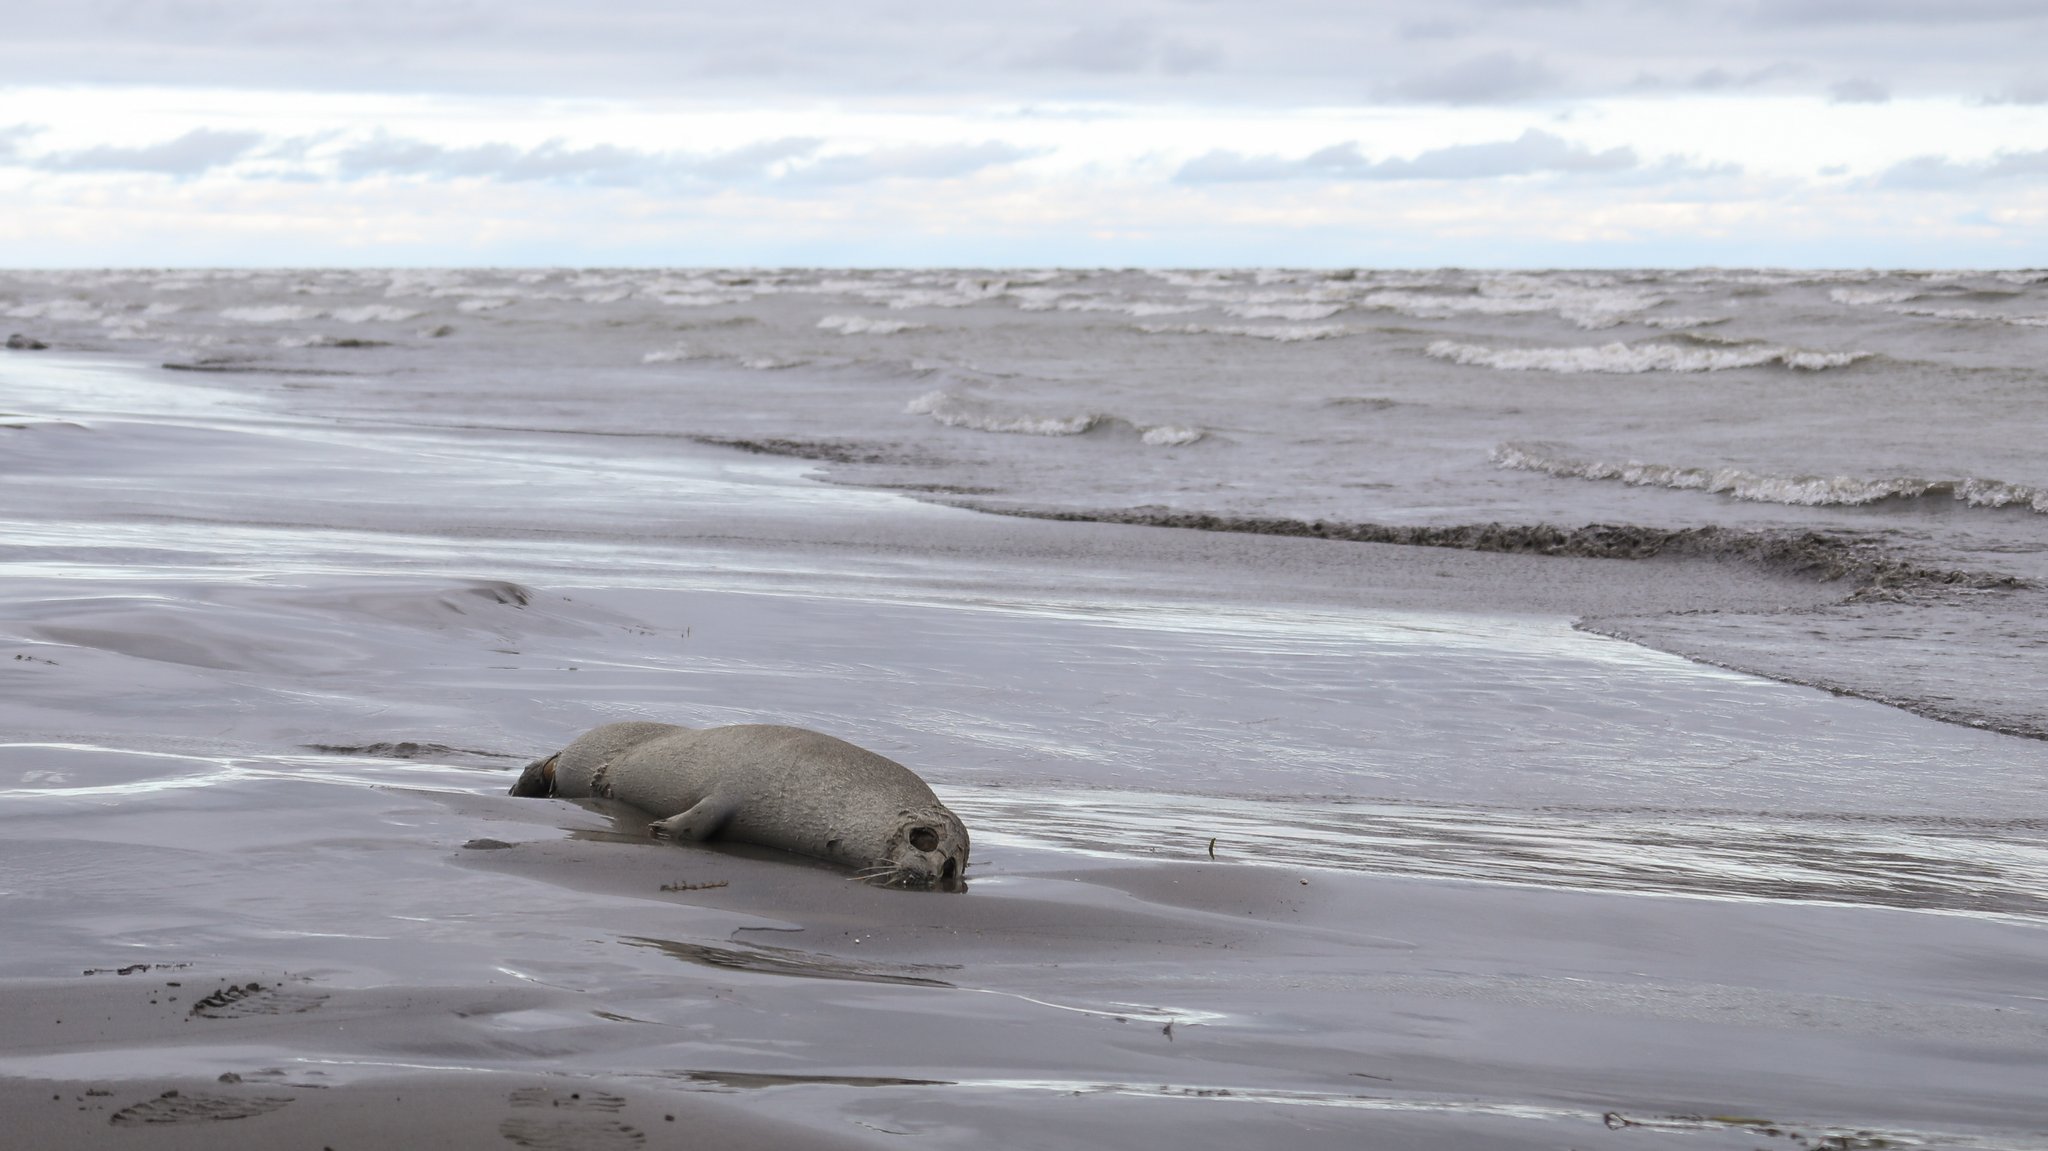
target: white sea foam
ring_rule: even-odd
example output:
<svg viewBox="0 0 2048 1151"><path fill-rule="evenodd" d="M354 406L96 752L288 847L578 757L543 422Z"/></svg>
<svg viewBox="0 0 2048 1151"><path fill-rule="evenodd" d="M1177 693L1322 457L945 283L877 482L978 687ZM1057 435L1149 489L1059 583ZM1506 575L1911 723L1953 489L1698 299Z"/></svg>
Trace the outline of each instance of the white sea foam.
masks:
<svg viewBox="0 0 2048 1151"><path fill-rule="evenodd" d="M2021 270L1996 273L1996 278L2004 282L2019 285L2028 285L2040 283L2048 283L2048 270Z"/></svg>
<svg viewBox="0 0 2048 1151"><path fill-rule="evenodd" d="M1884 290L1837 288L1829 291L1829 298L1838 303L1856 306L1864 306L1902 303L1919 297L1922 293L1915 290Z"/></svg>
<svg viewBox="0 0 2048 1151"><path fill-rule="evenodd" d="M303 321L319 318L325 314L322 310L298 305L258 305L225 308L219 313L222 318L233 322L266 324Z"/></svg>
<svg viewBox="0 0 2048 1151"><path fill-rule="evenodd" d="M912 400L906 406L905 413L927 415L943 425L990 432L1047 436L1077 435L1089 431L1104 418L1092 412L1054 414L1033 411L937 389Z"/></svg>
<svg viewBox="0 0 2048 1151"><path fill-rule="evenodd" d="M1225 335L1265 339L1281 342L1299 342L1331 338L1343 335L1349 330L1342 325L1216 325L1189 323L1164 325L1148 324L1136 325L1137 330L1149 334Z"/></svg>
<svg viewBox="0 0 2048 1151"><path fill-rule="evenodd" d="M1115 312L1137 317L1183 314L1205 310L1210 306L1205 303L1176 303L1147 300L1134 300L1112 296L1067 296L1047 306L1061 311L1078 312ZM1027 308L1024 310L1046 310L1043 308Z"/></svg>
<svg viewBox="0 0 2048 1151"><path fill-rule="evenodd" d="M1159 447L1185 446L1203 439L1205 433L1198 428L1176 425L1141 427L1117 417L1093 411L1071 412L1045 411L937 389L908 402L905 413L926 415L947 426L997 433L1042 436L1068 436L1084 434L1099 427L1114 426L1138 431L1142 444Z"/></svg>
<svg viewBox="0 0 2048 1151"><path fill-rule="evenodd" d="M142 316L150 318L159 318L175 314L184 310L184 305L170 302L152 302L143 309Z"/></svg>
<svg viewBox="0 0 2048 1151"><path fill-rule="evenodd" d="M97 307L85 301L65 299L55 299L18 305L7 309L4 313L7 317L29 319L45 319L58 322L96 322L103 318L104 313Z"/></svg>
<svg viewBox="0 0 2048 1151"><path fill-rule="evenodd" d="M746 302L752 298L752 293L661 293L648 297L666 306L692 308L706 308Z"/></svg>
<svg viewBox="0 0 2048 1151"><path fill-rule="evenodd" d="M1633 288L1589 287L1553 283L1528 277L1499 277L1482 281L1476 294L1450 294L1396 290L1372 292L1361 298L1362 305L1390 310L1422 319L1442 319L1470 315L1520 315L1552 312L1582 328L1590 330L1616 326L1667 301L1663 295Z"/></svg>
<svg viewBox="0 0 2048 1151"><path fill-rule="evenodd" d="M1182 446L1194 443L1204 438L1205 434L1201 429L1175 425L1159 425L1144 430L1141 438L1143 443L1154 446Z"/></svg>
<svg viewBox="0 0 2048 1151"><path fill-rule="evenodd" d="M1491 348L1442 340L1429 344L1425 354L1457 363L1515 371L1634 373L1657 371L1672 372L1705 372L1778 364L1802 370L1816 370L1844 366L1866 357L1870 353L1822 353L1765 345L1739 345L1719 347L1685 347L1658 343L1633 345L1618 342L1594 347Z"/></svg>
<svg viewBox="0 0 2048 1151"><path fill-rule="evenodd" d="M1995 508L2018 506L2048 514L2048 490L1984 479L1939 480L1916 477L1866 477L1768 474L1731 467L1710 468L1667 465L1632 460L1611 461L1577 455L1557 444L1509 443L1498 444L1490 453L1491 462L1504 469L1531 471L1562 478L1616 481L1629 485L1701 491L1747 501L1803 506L1861 506L1892 499L1909 499L1945 495L1973 506Z"/></svg>
<svg viewBox="0 0 2048 1151"><path fill-rule="evenodd" d="M1658 329L1681 329L1711 326L1728 322L1732 317L1727 315L1711 316L1679 315L1647 315L1632 317L1630 322Z"/></svg>
<svg viewBox="0 0 2048 1151"><path fill-rule="evenodd" d="M925 327L926 325L909 321L885 320L853 315L829 315L818 321L816 327L844 335L888 335Z"/></svg>
<svg viewBox="0 0 2048 1151"><path fill-rule="evenodd" d="M2048 315L2015 315L1987 312L1965 308L1942 308L1908 305L1895 305L1884 310L1896 314L1953 321L2002 323L2019 326L2048 326Z"/></svg>
<svg viewBox="0 0 2048 1151"><path fill-rule="evenodd" d="M677 342L669 347L648 352L642 356L642 362L648 364L680 362L700 357L686 342Z"/></svg>
<svg viewBox="0 0 2048 1151"><path fill-rule="evenodd" d="M1247 319L1278 319L1303 322L1325 319L1345 309L1344 304L1302 303L1298 304L1241 304L1225 306L1224 311L1231 315Z"/></svg>
<svg viewBox="0 0 2048 1151"><path fill-rule="evenodd" d="M373 305L335 309L329 314L335 319L342 322L354 324L369 322L401 323L416 318L422 312L390 305Z"/></svg>
<svg viewBox="0 0 2048 1151"><path fill-rule="evenodd" d="M477 314L499 310L514 304L514 299L504 296L484 297L463 299L457 305L458 310L467 314Z"/></svg>

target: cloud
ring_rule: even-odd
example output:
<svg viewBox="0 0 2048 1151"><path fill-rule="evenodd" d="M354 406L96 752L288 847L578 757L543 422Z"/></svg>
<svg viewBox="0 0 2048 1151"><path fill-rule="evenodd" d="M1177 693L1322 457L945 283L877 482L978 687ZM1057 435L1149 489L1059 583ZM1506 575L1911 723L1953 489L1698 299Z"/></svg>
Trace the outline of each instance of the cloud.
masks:
<svg viewBox="0 0 2048 1151"><path fill-rule="evenodd" d="M17 154L20 142L42 131L40 127L28 124L17 124L4 128L0 128L0 161L8 160Z"/></svg>
<svg viewBox="0 0 2048 1151"><path fill-rule="evenodd" d="M1553 91L1559 83L1558 76L1539 62L1504 52L1497 52L1472 58L1436 71L1412 76L1391 86L1387 93L1397 98L1416 102L1457 104L1476 104L1520 101Z"/></svg>
<svg viewBox="0 0 2048 1151"><path fill-rule="evenodd" d="M1940 190L1976 187L1994 181L2048 177L2048 148L2029 151L2003 151L1986 161L1975 163L1959 163L1944 156L1929 155L1916 157L1895 165L1876 176L1875 183L1880 187L1914 190Z"/></svg>
<svg viewBox="0 0 2048 1151"><path fill-rule="evenodd" d="M1161 37L1150 27L1136 20L1083 26L1014 58L1015 65L1022 70L1063 71L1103 75L1134 74L1156 71L1177 75L1213 70L1222 62L1222 52L1213 45L1193 42L1179 37Z"/></svg>
<svg viewBox="0 0 2048 1151"><path fill-rule="evenodd" d="M1640 161L1633 148L1619 147L1597 152L1539 129L1530 129L1512 141L1459 145L1426 151L1411 158L1367 159L1354 141L1335 145L1295 160L1269 155L1248 156L1224 150L1212 151L1185 164L1175 176L1175 182L1192 184L1281 180L1310 178L1365 180L1466 180L1553 173L1606 173L1638 168Z"/></svg>
<svg viewBox="0 0 2048 1151"><path fill-rule="evenodd" d="M1735 71L1719 66L1711 67L1694 74L1686 83L1688 87L1700 91L1714 91L1760 87L1781 80L1801 76L1810 70L1806 66L1787 62L1778 62L1747 70Z"/></svg>
<svg viewBox="0 0 2048 1151"><path fill-rule="evenodd" d="M2025 80L1987 98L1983 102L1987 104L2039 105L2048 103L2048 81L2040 80Z"/></svg>
<svg viewBox="0 0 2048 1151"><path fill-rule="evenodd" d="M429 142L381 135L346 147L334 157L337 174L345 180L391 175L447 179L482 178L511 182L539 180L613 185L640 183L659 165L655 156L609 145L577 149L555 139L529 149L503 143L451 148Z"/></svg>
<svg viewBox="0 0 2048 1151"><path fill-rule="evenodd" d="M198 128L163 143L133 147L102 146L79 151L48 154L35 158L35 167L56 171L136 171L190 177L241 159L265 139L261 133Z"/></svg>
<svg viewBox="0 0 2048 1151"><path fill-rule="evenodd" d="M1878 76L1898 91L1976 97L2038 71L2038 46L2048 34L2048 9L2038 0L1741 0L1694 4L1607 0L1533 4L1523 0L1391 0L1348 6L1325 0L1043 0L1027 5L942 5L933 0L758 0L735 6L627 0L571 6L555 0L353 0L347 6L274 0L84 0L79 3L11 4L13 42L33 47L9 57L9 85L160 87L484 97L860 101L957 106L1114 99L1168 106L1335 106L1372 98L1409 102L1470 104L1625 92L1638 71L1664 77L1671 91L1697 76L1734 87L1775 61L1804 61L1814 95L1841 77Z"/></svg>
<svg viewBox="0 0 2048 1151"><path fill-rule="evenodd" d="M1877 81L1865 78L1852 78L1834 84L1831 88L1831 102L1839 104L1884 104L1891 100L1891 92L1887 86Z"/></svg>
<svg viewBox="0 0 2048 1151"><path fill-rule="evenodd" d="M884 148L858 153L827 155L790 170L787 178L792 183L843 184L885 179L945 179L961 177L986 168L1014 163L1039 153L993 140L980 143Z"/></svg>
<svg viewBox="0 0 2048 1151"><path fill-rule="evenodd" d="M388 175L441 180L480 179L510 183L544 181L559 184L607 187L715 184L843 185L886 179L949 179L1024 159L1039 153L997 141L878 148L859 152L822 153L826 141L808 136L771 139L716 153L656 152L605 145L577 148L555 139L527 149L502 142L456 147L382 134L341 149L332 156L335 174L344 181Z"/></svg>
<svg viewBox="0 0 2048 1151"><path fill-rule="evenodd" d="M2043 15L2038 0L1944 0L1936 5L1920 0L1770 0L1755 6L1756 22L1764 25L1845 24L1864 26L1891 24L1951 26L1968 23L1991 23L2038 20Z"/></svg>

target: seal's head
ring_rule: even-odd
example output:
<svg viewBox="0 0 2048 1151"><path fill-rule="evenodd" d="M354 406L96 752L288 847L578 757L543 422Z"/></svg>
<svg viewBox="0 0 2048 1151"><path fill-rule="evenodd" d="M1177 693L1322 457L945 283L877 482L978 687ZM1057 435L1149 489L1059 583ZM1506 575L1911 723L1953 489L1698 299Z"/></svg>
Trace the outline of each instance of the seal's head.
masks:
<svg viewBox="0 0 2048 1151"><path fill-rule="evenodd" d="M550 797L556 793L554 773L558 756L550 756L544 759L528 764L509 793L516 797Z"/></svg>
<svg viewBox="0 0 2048 1151"><path fill-rule="evenodd" d="M899 811L895 827L885 842L882 858L859 877L873 884L907 889L958 892L966 891L965 871L969 853L969 835L957 816L942 805L933 805Z"/></svg>

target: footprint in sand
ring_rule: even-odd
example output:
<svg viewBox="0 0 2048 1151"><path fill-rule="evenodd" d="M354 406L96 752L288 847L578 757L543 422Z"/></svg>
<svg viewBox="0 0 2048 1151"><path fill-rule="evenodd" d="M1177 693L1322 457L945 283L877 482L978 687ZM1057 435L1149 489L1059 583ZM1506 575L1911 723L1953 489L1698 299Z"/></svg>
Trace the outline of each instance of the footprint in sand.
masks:
<svg viewBox="0 0 2048 1151"><path fill-rule="evenodd" d="M110 1124L116 1126L160 1125L240 1119L265 1114L283 1107L294 1100L290 1097L272 1096L234 1096L188 1093L172 1090L156 1098L124 1108L109 1117Z"/></svg>
<svg viewBox="0 0 2048 1151"><path fill-rule="evenodd" d="M500 1133L513 1144L536 1151L621 1151L642 1146L647 1138L639 1129L605 1116L622 1110L626 1103L625 1098L598 1091L560 1092L538 1087L516 1089L507 1100L512 1107L525 1111L542 1113L518 1115L501 1122Z"/></svg>
<svg viewBox="0 0 2048 1151"><path fill-rule="evenodd" d="M219 1019L300 1013L315 1009L328 999L326 995L311 992L287 990L279 985L265 985L254 981L240 985L226 985L197 1001L188 1013L192 1016Z"/></svg>

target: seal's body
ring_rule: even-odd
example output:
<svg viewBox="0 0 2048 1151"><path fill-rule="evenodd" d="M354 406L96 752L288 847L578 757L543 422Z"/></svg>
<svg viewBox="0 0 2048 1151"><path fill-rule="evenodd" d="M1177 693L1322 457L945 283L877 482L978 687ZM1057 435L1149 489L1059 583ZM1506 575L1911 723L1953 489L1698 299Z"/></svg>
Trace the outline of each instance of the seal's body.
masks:
<svg viewBox="0 0 2048 1151"><path fill-rule="evenodd" d="M594 728L556 754L528 766L511 792L516 796L604 797L618 800L658 816L648 829L657 838L724 839L778 848L856 868L868 879L892 886L962 891L970 841L964 826L919 777L896 762L833 737L798 728L773 725L744 725L699 729L649 722L624 722Z"/></svg>

